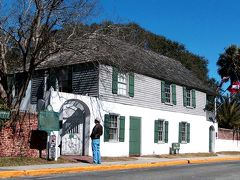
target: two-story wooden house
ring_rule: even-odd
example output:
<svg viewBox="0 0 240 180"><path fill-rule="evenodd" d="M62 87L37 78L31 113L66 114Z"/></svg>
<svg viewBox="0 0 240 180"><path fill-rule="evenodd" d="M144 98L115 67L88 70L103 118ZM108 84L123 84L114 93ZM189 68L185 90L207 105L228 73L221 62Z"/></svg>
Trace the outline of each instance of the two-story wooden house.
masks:
<svg viewBox="0 0 240 180"><path fill-rule="evenodd" d="M69 50L42 63L34 75L29 85L28 92L21 106L22 110L36 111L50 104L55 111L60 113L61 130L59 131L61 154L68 154L91 155L90 140L89 136L91 130L94 125L94 117L100 117L104 126L104 133L101 139L101 152L102 156L118 156L164 154L168 154L173 143L180 143L180 153L210 152L214 151L215 132L217 129L217 124L209 119L209 117L204 109L207 102L207 96L215 93L200 81L193 73L185 68L180 62L145 49L106 36L94 34L84 39L77 39L69 45Z"/></svg>

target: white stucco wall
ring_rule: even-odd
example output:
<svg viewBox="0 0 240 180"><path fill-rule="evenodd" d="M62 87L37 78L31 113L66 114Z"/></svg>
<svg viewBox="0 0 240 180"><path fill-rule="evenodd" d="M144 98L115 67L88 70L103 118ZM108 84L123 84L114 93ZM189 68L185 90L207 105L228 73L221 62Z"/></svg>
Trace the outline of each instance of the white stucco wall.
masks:
<svg viewBox="0 0 240 180"><path fill-rule="evenodd" d="M216 142L216 146L215 144L216 150L216 152L227 151L240 151L240 141L234 140L229 140L217 139Z"/></svg>
<svg viewBox="0 0 240 180"><path fill-rule="evenodd" d="M85 103L89 108L91 116L90 117L90 129L92 129L94 125L94 117L101 117L103 120L104 114L111 113L116 113L125 116L125 142L103 142L103 135L101 138L101 156L129 156L129 122L130 116L134 116L141 117L141 155L162 154L168 154L172 143L174 142L178 142L178 131L179 122L184 121L190 123L190 143L186 144L181 144L180 149L180 153L209 152L209 127L212 125L217 126L211 122L207 121L205 116L200 116L188 114L173 112L157 110L152 109L114 103L110 102L102 101L96 98L85 96L70 94L66 93L52 92L51 101L52 106L54 111L58 112L65 101L69 99L78 99ZM169 122L169 136L167 144L154 144L154 119L164 119ZM91 148L89 148L88 154L92 155Z"/></svg>

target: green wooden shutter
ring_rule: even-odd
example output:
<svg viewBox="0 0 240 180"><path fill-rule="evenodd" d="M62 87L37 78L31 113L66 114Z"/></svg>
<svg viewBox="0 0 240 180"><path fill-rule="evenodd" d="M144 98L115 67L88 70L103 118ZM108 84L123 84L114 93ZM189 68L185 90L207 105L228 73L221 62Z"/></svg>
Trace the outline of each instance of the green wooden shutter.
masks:
<svg viewBox="0 0 240 180"><path fill-rule="evenodd" d="M120 125L119 140L120 142L124 142L125 132L125 116L120 116Z"/></svg>
<svg viewBox="0 0 240 180"><path fill-rule="evenodd" d="M130 97L134 97L134 73L129 73L129 95Z"/></svg>
<svg viewBox="0 0 240 180"><path fill-rule="evenodd" d="M195 90L192 90L192 107L196 108L196 94Z"/></svg>
<svg viewBox="0 0 240 180"><path fill-rule="evenodd" d="M109 127L110 115L109 114L105 114L104 119L104 142L108 142L109 140Z"/></svg>
<svg viewBox="0 0 240 180"><path fill-rule="evenodd" d="M187 123L187 143L190 143L190 123Z"/></svg>
<svg viewBox="0 0 240 180"><path fill-rule="evenodd" d="M183 106L187 107L185 106L187 106L187 102L185 101L187 101L186 96L186 87L183 87Z"/></svg>
<svg viewBox="0 0 240 180"><path fill-rule="evenodd" d="M175 106L176 104L176 85L174 84L171 85L172 89L172 102Z"/></svg>
<svg viewBox="0 0 240 180"><path fill-rule="evenodd" d="M165 101L165 82L163 81L161 81L161 102L164 103Z"/></svg>
<svg viewBox="0 0 240 180"><path fill-rule="evenodd" d="M165 140L165 143L168 143L168 121L165 121L165 138L164 136Z"/></svg>
<svg viewBox="0 0 240 180"><path fill-rule="evenodd" d="M118 69L114 67L112 69L112 92L113 94L117 94L118 88Z"/></svg>
<svg viewBox="0 0 240 180"><path fill-rule="evenodd" d="M155 120L154 125L154 143L158 143L158 120Z"/></svg>
<svg viewBox="0 0 240 180"><path fill-rule="evenodd" d="M182 143L182 136L181 132L182 128L182 124L183 123L179 122L179 143Z"/></svg>

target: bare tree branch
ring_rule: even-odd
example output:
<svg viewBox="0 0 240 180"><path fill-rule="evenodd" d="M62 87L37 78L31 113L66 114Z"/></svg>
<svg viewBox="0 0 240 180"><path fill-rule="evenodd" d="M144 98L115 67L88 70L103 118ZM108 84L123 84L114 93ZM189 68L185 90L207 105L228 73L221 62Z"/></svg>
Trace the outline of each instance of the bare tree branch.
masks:
<svg viewBox="0 0 240 180"><path fill-rule="evenodd" d="M17 0L13 7L7 0L3 1L8 6L1 6L0 23L0 49L1 53L0 86L0 96L10 96L7 83L7 78L8 60L5 56L9 53L12 53L16 48L18 53L19 51L17 59L21 61L18 68L24 72L25 74L20 92L17 98L16 102L13 106L18 108L26 91L29 82L37 66L43 62L48 58L61 51L64 45L57 42L55 36L57 31L61 30L66 23L73 25L72 36L75 32L74 25L81 23L83 19L87 18L94 14L94 10L96 9L98 0ZM64 40L61 41L63 44Z"/></svg>

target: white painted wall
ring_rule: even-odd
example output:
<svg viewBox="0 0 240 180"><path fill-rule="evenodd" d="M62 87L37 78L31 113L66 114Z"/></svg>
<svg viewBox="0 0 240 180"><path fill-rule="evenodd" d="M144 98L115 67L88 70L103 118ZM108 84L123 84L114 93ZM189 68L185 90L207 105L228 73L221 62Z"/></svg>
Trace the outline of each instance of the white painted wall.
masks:
<svg viewBox="0 0 240 180"><path fill-rule="evenodd" d="M125 116L125 142L103 142L103 135L101 138L101 156L129 156L129 120L130 116L134 116L141 117L142 121L141 134L141 155L164 154L168 154L171 143L178 142L178 126L180 121L185 121L190 123L190 143L186 144L181 144L180 149L180 153L209 152L209 127L213 124L216 128L216 125L206 120L206 116L195 115L173 112L140 107L115 103L111 102L101 101L97 98L72 94L56 92L52 92L51 100L50 102L53 107L54 111L58 112L65 101L69 99L78 99L84 102L89 108L91 116L90 119L90 129L92 129L94 125L94 121L95 117L100 117L103 119L105 113L116 113ZM167 144L154 144L154 119L164 119L169 121L169 139ZM88 154L92 155L91 148L89 148Z"/></svg>
<svg viewBox="0 0 240 180"><path fill-rule="evenodd" d="M234 140L230 140L216 139L216 143L215 148L216 146L216 152L227 151L240 151L240 141Z"/></svg>

